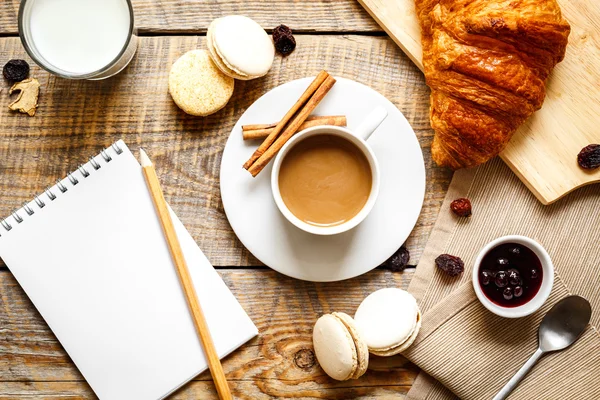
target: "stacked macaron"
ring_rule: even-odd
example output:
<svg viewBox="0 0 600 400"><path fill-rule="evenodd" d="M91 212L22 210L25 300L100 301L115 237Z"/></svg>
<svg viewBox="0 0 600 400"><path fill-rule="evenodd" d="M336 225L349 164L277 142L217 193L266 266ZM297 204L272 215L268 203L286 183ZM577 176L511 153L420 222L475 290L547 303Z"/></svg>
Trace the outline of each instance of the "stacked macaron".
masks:
<svg viewBox="0 0 600 400"><path fill-rule="evenodd" d="M254 79L265 75L271 67L274 59L275 49L273 42L264 29L257 23L248 17L236 15L232 15L214 20L209 26L207 34L207 43L208 51L202 50L193 50L185 54L173 64L169 77L169 91L176 104L184 111L189 114L199 116L207 116L219 110L225 106L233 94L234 79L247 80Z"/></svg>
<svg viewBox="0 0 600 400"><path fill-rule="evenodd" d="M337 380L357 379L366 372L369 360L368 353L380 356L391 356L404 351L413 343L419 331L421 324L421 315L414 297L404 290L393 288L387 288L375 292L365 298L357 310L353 320L348 314L336 312L324 315L317 320L313 332L313 343L316 357L324 371L331 377Z"/></svg>

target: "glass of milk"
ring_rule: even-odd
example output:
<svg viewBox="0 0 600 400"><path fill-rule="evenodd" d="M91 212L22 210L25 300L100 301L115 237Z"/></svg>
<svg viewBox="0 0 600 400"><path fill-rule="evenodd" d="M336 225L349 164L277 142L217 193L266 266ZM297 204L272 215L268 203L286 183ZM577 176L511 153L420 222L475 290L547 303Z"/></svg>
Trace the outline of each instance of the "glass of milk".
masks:
<svg viewBox="0 0 600 400"><path fill-rule="evenodd" d="M116 74L126 67L133 57L137 47L137 39L132 6L130 0L22 0L18 18L20 38L30 57L40 66L51 73L68 79L89 79L94 80L107 78Z"/></svg>

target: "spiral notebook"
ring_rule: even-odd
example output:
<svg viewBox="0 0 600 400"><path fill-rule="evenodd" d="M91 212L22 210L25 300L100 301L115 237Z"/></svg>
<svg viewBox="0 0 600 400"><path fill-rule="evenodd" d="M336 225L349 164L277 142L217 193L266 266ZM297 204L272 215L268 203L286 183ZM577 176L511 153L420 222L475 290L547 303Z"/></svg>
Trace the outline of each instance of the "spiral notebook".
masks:
<svg viewBox="0 0 600 400"><path fill-rule="evenodd" d="M123 142L119 141L90 160L0 223L0 255L99 398L104 399L156 399L165 397L206 369L207 363L190 315L150 196L139 163ZM222 358L256 335L257 329L177 217L172 213L173 221L218 353Z"/></svg>

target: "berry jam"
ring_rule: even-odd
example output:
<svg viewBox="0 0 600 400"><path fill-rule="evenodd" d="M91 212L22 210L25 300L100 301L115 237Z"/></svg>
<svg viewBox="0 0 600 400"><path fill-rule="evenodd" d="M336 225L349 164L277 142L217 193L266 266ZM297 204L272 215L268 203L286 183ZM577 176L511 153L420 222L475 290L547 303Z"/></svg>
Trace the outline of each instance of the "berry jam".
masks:
<svg viewBox="0 0 600 400"><path fill-rule="evenodd" d="M540 260L532 250L522 245L514 243L504 243L490 250L483 258L480 265L478 274L480 287L487 298L501 307L515 307L523 305L532 299L540 289L543 277L543 270Z"/></svg>

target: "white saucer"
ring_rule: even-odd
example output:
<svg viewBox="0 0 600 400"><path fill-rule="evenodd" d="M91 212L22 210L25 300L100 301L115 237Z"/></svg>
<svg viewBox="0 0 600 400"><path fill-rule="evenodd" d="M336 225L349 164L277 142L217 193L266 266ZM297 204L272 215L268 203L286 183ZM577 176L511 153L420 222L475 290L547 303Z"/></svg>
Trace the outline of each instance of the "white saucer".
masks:
<svg viewBox="0 0 600 400"><path fill-rule="evenodd" d="M425 190L425 170L421 148L413 130L401 112L386 98L369 87L341 77L315 111L313 115L346 115L350 129L357 126L377 105L385 106L389 115L368 141L377 156L381 170L381 184L379 197L371 213L359 226L345 233L332 236L316 236L300 230L287 221L280 213L273 199L270 184L272 162L254 179L242 166L258 146L258 141L243 141L241 125L276 122L288 111L314 78L304 78L284 84L265 94L247 109L234 127L225 147L222 157L220 177L221 195L225 211L234 232L251 253L266 265L283 274L308 281L336 281L351 278L372 270L387 259L405 242L413 228L421 211Z"/></svg>

